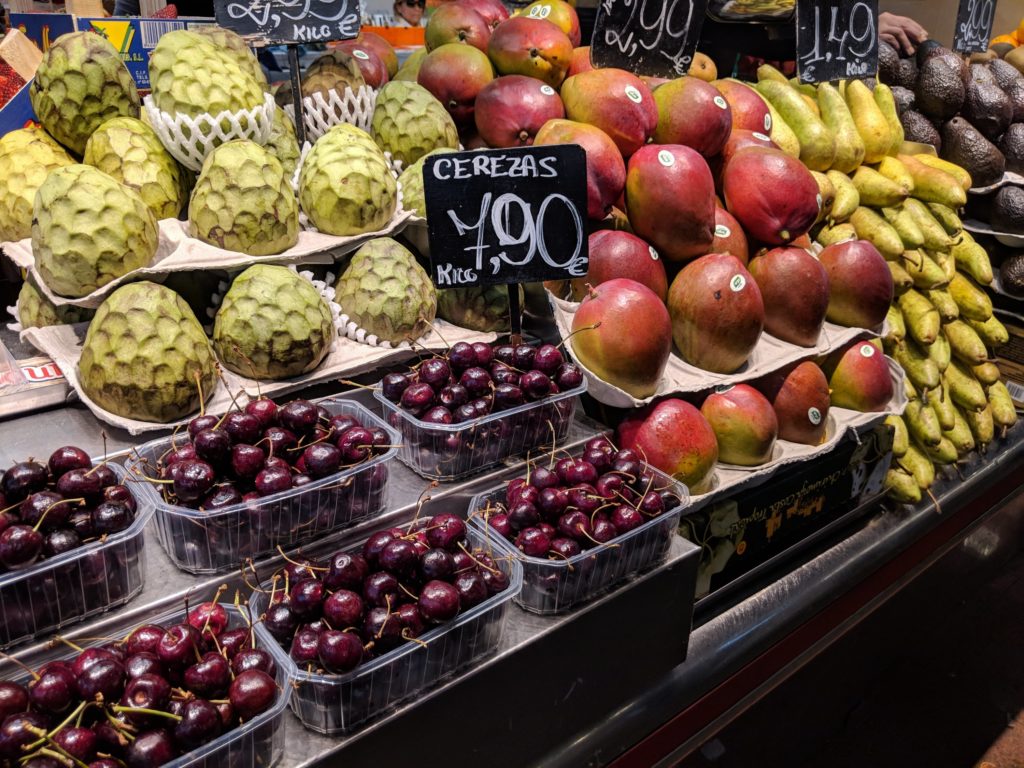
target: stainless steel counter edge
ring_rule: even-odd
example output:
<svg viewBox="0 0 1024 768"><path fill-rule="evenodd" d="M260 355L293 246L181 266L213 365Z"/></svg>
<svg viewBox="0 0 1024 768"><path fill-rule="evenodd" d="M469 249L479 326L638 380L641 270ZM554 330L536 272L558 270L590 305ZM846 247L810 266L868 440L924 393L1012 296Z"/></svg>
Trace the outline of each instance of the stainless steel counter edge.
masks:
<svg viewBox="0 0 1024 768"><path fill-rule="evenodd" d="M938 501L876 514L863 528L831 548L692 632L687 660L662 681L585 732L574 734L542 762L545 767L562 766L575 768L608 764L716 687L866 577L928 533L1004 473L1015 470L1017 485L1024 484L1024 424L1018 424L994 451L983 457L975 454L969 463L961 467L963 481L949 468L933 490ZM671 765L688 750L680 749L656 765ZM900 585L895 584L871 606L876 607ZM778 671L784 680L786 670Z"/></svg>

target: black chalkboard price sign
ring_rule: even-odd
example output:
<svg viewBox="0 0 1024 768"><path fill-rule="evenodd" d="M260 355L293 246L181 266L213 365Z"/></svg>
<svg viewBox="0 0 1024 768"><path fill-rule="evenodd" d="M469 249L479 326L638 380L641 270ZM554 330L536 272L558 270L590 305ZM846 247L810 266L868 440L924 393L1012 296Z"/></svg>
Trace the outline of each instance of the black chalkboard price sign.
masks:
<svg viewBox="0 0 1024 768"><path fill-rule="evenodd" d="M256 44L282 44L315 43L354 38L360 33L360 9L358 0L214 0L214 10L218 25L232 30Z"/></svg>
<svg viewBox="0 0 1024 768"><path fill-rule="evenodd" d="M439 288L530 282L586 276L588 265L586 158L583 148L577 145L543 146L440 154L428 158L423 171L432 279Z"/></svg>
<svg viewBox="0 0 1024 768"><path fill-rule="evenodd" d="M954 31L953 50L963 53L985 52L988 48L992 32L996 0L960 0Z"/></svg>
<svg viewBox="0 0 1024 768"><path fill-rule="evenodd" d="M797 0L797 66L800 82L810 83L876 76L878 69L878 0Z"/></svg>
<svg viewBox="0 0 1024 768"><path fill-rule="evenodd" d="M693 60L709 0L600 0L590 52L593 67L613 67L627 70L639 75L673 78L686 74Z"/></svg>

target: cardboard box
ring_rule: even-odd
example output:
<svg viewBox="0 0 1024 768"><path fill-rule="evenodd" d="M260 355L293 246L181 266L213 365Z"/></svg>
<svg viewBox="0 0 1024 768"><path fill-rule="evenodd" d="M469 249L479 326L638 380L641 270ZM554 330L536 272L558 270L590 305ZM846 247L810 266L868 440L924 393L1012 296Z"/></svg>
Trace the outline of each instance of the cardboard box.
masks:
<svg viewBox="0 0 1024 768"><path fill-rule="evenodd" d="M892 430L883 424L858 434L851 434L828 453L813 459L781 468L758 484L684 514L680 524L680 535L702 547L702 557L698 572L697 598L719 591L780 556L794 553L802 542L882 493L884 480L892 459Z"/></svg>
<svg viewBox="0 0 1024 768"><path fill-rule="evenodd" d="M1006 382L1007 387L1018 409L1024 407L1024 316L1009 311L996 309L994 314L1005 326L1009 334L1009 342L995 349L995 361Z"/></svg>
<svg viewBox="0 0 1024 768"><path fill-rule="evenodd" d="M160 37L167 32L216 23L212 17L193 17L173 19L151 19L131 17L94 17L69 14L11 14L12 26L18 28L44 51L48 49L50 42L65 33L75 31L93 31L106 37L119 52L140 90L146 91L150 89L148 67L150 51L155 47Z"/></svg>
<svg viewBox="0 0 1024 768"><path fill-rule="evenodd" d="M12 29L0 42L0 135L19 129L34 121L35 117L29 97L29 86L42 59L42 52L24 35L16 29Z"/></svg>

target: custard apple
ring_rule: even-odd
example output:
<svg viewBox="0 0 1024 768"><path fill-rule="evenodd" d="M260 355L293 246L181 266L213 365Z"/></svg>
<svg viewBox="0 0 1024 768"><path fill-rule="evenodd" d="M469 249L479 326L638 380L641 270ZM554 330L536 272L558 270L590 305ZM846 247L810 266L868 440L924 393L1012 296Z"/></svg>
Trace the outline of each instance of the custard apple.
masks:
<svg viewBox="0 0 1024 768"><path fill-rule="evenodd" d="M32 105L43 127L58 141L77 155L82 155L89 136L102 124L113 117L122 116L139 117L140 100L135 83L116 49L103 37L93 32L76 32L60 36L48 49L37 71L29 92Z"/></svg>
<svg viewBox="0 0 1024 768"><path fill-rule="evenodd" d="M198 321L184 300L168 288L148 281L127 284L117 289L99 307L86 335L78 368L79 380L84 393L103 409L122 417L165 423L182 418L198 410L204 399L212 394L216 385L216 362L211 345Z"/></svg>
<svg viewBox="0 0 1024 768"><path fill-rule="evenodd" d="M447 289L438 291L437 310L438 317L465 328L482 332L505 331L510 329L509 303L507 285L492 285ZM524 293L521 285L518 285L520 299L519 306L523 306Z"/></svg>
<svg viewBox="0 0 1024 768"><path fill-rule="evenodd" d="M409 211L422 218L427 219L424 195L423 170L426 158L432 155L455 151L447 148L441 148L428 153L407 167L400 175L398 181L402 194L402 206L404 210Z"/></svg>
<svg viewBox="0 0 1024 768"><path fill-rule="evenodd" d="M441 103L426 89L415 83L399 81L385 84L378 93L373 115L371 128L373 137L382 150L390 153L393 159L400 160L406 167L432 150L443 147L455 149L459 147L459 137L454 121Z"/></svg>
<svg viewBox="0 0 1024 768"><path fill-rule="evenodd" d="M333 127L317 141L305 158L299 177L299 201L302 209L319 231L340 236L350 236L380 230L391 220L397 204L397 184L388 167L385 157L369 135L353 126L345 124Z"/></svg>
<svg viewBox="0 0 1024 768"><path fill-rule="evenodd" d="M38 289L30 275L22 285L17 301L17 316L22 328L51 326L55 325L70 324L89 320L94 314L93 310L68 305L56 306Z"/></svg>
<svg viewBox="0 0 1024 768"><path fill-rule="evenodd" d="M298 237L298 205L290 183L280 162L263 147L249 140L234 140L218 146L206 157L189 204L189 220L193 237L216 246L254 256L277 254L295 245Z"/></svg>
<svg viewBox="0 0 1024 768"><path fill-rule="evenodd" d="M273 155L281 162L288 180L292 180L298 165L301 154L298 144L294 126L291 120L280 106L276 106L272 130L265 147Z"/></svg>
<svg viewBox="0 0 1024 768"><path fill-rule="evenodd" d="M16 241L29 237L31 233L33 205L36 192L52 170L75 162L60 145L40 128L27 128L10 132L0 138L0 241Z"/></svg>
<svg viewBox="0 0 1024 768"><path fill-rule="evenodd" d="M123 184L137 191L157 219L177 218L187 198L186 177L181 167L163 146L154 130L140 120L128 117L118 117L104 123L88 140L82 162L97 168Z"/></svg>
<svg viewBox="0 0 1024 768"><path fill-rule="evenodd" d="M333 90L343 95L346 89L357 90L366 83L354 57L341 49L334 49L317 58L305 71L301 80L301 91L304 98L310 97L315 93L319 93L326 99Z"/></svg>
<svg viewBox="0 0 1024 768"><path fill-rule="evenodd" d="M92 166L77 164L59 168L51 172L36 194L31 235L36 268L50 289L61 296L83 297L123 275L151 263L158 247L158 229L152 212L136 191L125 186Z"/></svg>
<svg viewBox="0 0 1024 768"><path fill-rule="evenodd" d="M243 376L260 379L280 379L300 375L317 367L327 355L336 334L330 307L310 281L285 266L255 265L240 274L231 285L215 318L213 341L217 356L227 368Z"/></svg>
<svg viewBox="0 0 1024 768"><path fill-rule="evenodd" d="M264 104L264 91L249 68L242 68L233 54L216 46L210 37L188 30L175 30L161 36L150 57L149 72L153 98L156 106L168 114L182 113L194 117L204 114L216 115L224 111L234 113L255 108ZM231 130L231 123L226 119L220 122L220 129L226 134ZM247 118L240 121L243 128L248 127Z"/></svg>
<svg viewBox="0 0 1024 768"><path fill-rule="evenodd" d="M258 85L265 91L269 91L270 87L263 69L255 55L242 37L233 31L216 25L191 25L188 30L207 37L215 46L233 57L243 71L249 71Z"/></svg>
<svg viewBox="0 0 1024 768"><path fill-rule="evenodd" d="M437 303L436 293L429 277L410 251L391 238L376 238L369 241L356 251L335 285L336 299L345 314L359 326L380 339L395 343L418 339L424 335L435 318Z"/></svg>

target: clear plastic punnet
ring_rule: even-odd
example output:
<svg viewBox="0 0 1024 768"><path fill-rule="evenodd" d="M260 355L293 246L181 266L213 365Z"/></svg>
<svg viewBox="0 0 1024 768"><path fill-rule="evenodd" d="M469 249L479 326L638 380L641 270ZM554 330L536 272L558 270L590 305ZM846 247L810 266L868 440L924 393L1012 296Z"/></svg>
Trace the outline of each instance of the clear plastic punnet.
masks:
<svg viewBox="0 0 1024 768"><path fill-rule="evenodd" d="M460 479L501 463L508 458L524 455L531 450L564 442L574 417L578 396L586 391L586 380L580 386L537 401L494 413L472 421L449 425L428 423L416 418L383 396L379 387L374 392L388 423L400 432L402 445L398 458L422 477L434 480L451 481Z"/></svg>
<svg viewBox="0 0 1024 768"><path fill-rule="evenodd" d="M514 601L523 609L536 614L553 614L567 611L614 587L632 575L652 568L666 559L682 513L690 501L686 486L646 464L645 469L652 474L659 489L669 491L680 499L678 504L630 531L567 559L552 559L528 556L488 525L486 509L497 510L496 504L505 500L507 482L475 496L470 503L469 515L470 529L475 529L495 547L519 559L523 568L523 587ZM522 470L508 479L523 475ZM579 456L582 450L570 455Z"/></svg>
<svg viewBox="0 0 1024 768"><path fill-rule="evenodd" d="M278 666L275 678L280 693L271 707L247 722L228 731L212 741L162 765L161 768L272 768L283 756L285 739L285 717L291 692L285 670ZM187 613L183 605L177 609L155 608L142 614L133 613L131 619L104 625L102 630L112 637L124 637L141 624L157 624L165 627L185 621ZM62 644L18 658L21 662L33 669L37 669L44 664L61 659L72 659L78 654ZM25 683L29 676L19 668L0 662L0 679L10 679ZM238 609L228 608L229 628L245 627L245 621ZM80 639L72 637L83 648L99 646L109 641L103 638ZM257 647L263 647L257 638Z"/></svg>
<svg viewBox="0 0 1024 768"><path fill-rule="evenodd" d="M298 668L286 649L276 641L262 623L255 624L261 646L270 650L278 667L287 669L293 691L291 709L307 728L328 735L349 733L408 699L449 678L495 652L501 639L507 613L522 584L522 568L514 557L497 557L494 564L509 578L509 586L473 608L460 613L451 621L433 628L416 638L344 674L311 673ZM471 547L488 548L480 530L467 526L467 539ZM249 601L255 616L261 615L267 604L266 596L256 592ZM362 551L363 541L343 549L350 552Z"/></svg>
<svg viewBox="0 0 1024 768"><path fill-rule="evenodd" d="M193 573L215 573L235 569L248 560L299 547L357 522L379 515L384 511L390 464L398 451L399 435L363 406L346 398L320 402L332 415L350 415L366 428L383 428L388 434L391 447L382 454L360 464L296 488L212 511L202 511L167 503L154 485L141 480L134 484L147 505L155 508L155 528L161 544L171 559L180 569ZM153 476L157 461L171 448L173 437L148 443L134 450L125 464L135 476Z"/></svg>
<svg viewBox="0 0 1024 768"><path fill-rule="evenodd" d="M127 602L140 593L144 585L145 569L145 552L144 527L153 514L152 505L146 502L133 483L125 483L136 499L137 509L133 523L125 530L52 558L45 559L25 569L0 574L0 649L38 638L67 625L102 613ZM110 464L120 483L125 481L127 474L122 467Z"/></svg>

